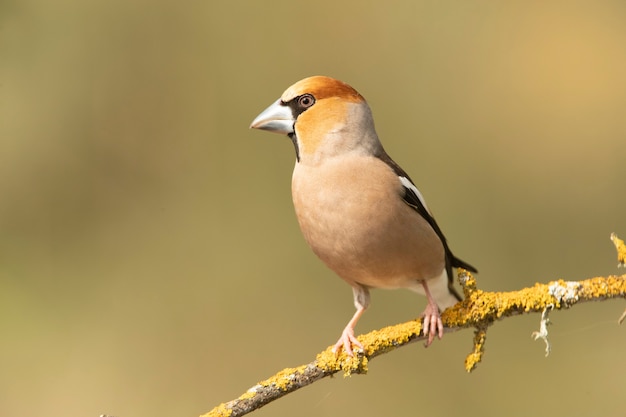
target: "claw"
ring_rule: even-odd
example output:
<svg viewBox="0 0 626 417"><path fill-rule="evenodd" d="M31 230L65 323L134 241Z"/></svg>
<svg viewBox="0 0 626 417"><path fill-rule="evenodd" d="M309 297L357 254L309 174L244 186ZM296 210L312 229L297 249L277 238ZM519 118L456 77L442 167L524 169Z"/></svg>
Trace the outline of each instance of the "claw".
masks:
<svg viewBox="0 0 626 417"><path fill-rule="evenodd" d="M443 336L443 331L444 327L442 321L439 310L436 304L429 302L426 308L422 314L423 320L423 334L428 337L424 345L427 347L431 345L434 340L436 335L440 340Z"/></svg>
<svg viewBox="0 0 626 417"><path fill-rule="evenodd" d="M363 350L364 348L360 341L355 337L353 328L347 326L343 331L341 336L337 342L332 349L334 354L337 355L340 351L342 346L348 356L354 356L352 345L356 346Z"/></svg>
<svg viewBox="0 0 626 417"><path fill-rule="evenodd" d="M426 295L428 299L428 303L422 315L423 319L423 333L426 338L425 347L430 346L434 340L436 335L440 339L442 339L444 331L443 323L441 317L439 308L436 302L432 296L426 282L422 282Z"/></svg>

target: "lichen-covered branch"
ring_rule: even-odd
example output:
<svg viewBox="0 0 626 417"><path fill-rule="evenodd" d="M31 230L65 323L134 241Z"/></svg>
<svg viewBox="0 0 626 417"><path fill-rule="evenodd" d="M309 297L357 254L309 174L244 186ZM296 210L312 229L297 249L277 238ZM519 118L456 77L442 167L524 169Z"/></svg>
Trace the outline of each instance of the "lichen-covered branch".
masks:
<svg viewBox="0 0 626 417"><path fill-rule="evenodd" d="M472 351L465 360L465 368L469 372L475 368L482 358L488 328L498 320L510 316L528 313L542 313L542 329L535 334L546 342L548 354L549 343L547 339L547 312L567 308L579 303L589 301L599 301L614 298L626 298L626 275L617 276L597 277L579 281L553 281L546 284L538 283L531 287L512 292L488 292L477 289L475 279L468 271L460 270L459 277L466 299L442 313L442 320L448 332L469 328L475 328L474 346ZM344 352L335 357L331 347L318 354L315 360L308 364L295 368L288 368L255 385L238 398L227 403L221 404L202 417L230 416L234 417L244 415L287 394L321 379L339 372L346 374L362 374L367 372L369 360L377 356L413 342L423 340L421 320L415 320L373 331L358 337L365 349L352 357L346 356ZM621 263L626 258L626 249L623 242L612 236Z"/></svg>

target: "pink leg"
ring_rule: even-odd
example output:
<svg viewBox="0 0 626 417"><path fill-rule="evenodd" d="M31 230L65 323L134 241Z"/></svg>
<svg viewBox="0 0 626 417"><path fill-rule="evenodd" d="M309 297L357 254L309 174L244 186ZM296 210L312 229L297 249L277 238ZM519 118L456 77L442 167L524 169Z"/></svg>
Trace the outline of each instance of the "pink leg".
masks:
<svg viewBox="0 0 626 417"><path fill-rule="evenodd" d="M358 287L353 287L354 302L356 309L355 313L344 329L341 336L333 348L333 352L336 354L343 348L349 356L353 356L353 352L352 345L358 346L361 350L365 348L363 346L354 335L354 329L358 321L367 308L368 307L370 298L368 289L360 286Z"/></svg>
<svg viewBox="0 0 626 417"><path fill-rule="evenodd" d="M363 346L354 335L354 328L357 322L365 310L364 308L359 308L344 329L341 336L333 348L333 351L336 355L340 350L343 346L343 348L349 356L353 356L353 352L352 347L353 344L363 350Z"/></svg>
<svg viewBox="0 0 626 417"><path fill-rule="evenodd" d="M430 346L434 340L436 334L440 340L443 336L444 327L441 318L438 306L432 296L426 283L427 282L422 282L425 293L428 299L428 303L426 308L422 314L423 320L423 332L424 336L427 336L427 340L425 344L426 347Z"/></svg>

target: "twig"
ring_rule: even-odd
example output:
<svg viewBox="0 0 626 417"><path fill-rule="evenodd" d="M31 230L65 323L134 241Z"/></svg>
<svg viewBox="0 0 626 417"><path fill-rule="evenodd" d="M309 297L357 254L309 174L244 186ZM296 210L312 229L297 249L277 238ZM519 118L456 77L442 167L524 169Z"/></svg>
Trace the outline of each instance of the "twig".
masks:
<svg viewBox="0 0 626 417"><path fill-rule="evenodd" d="M560 280L544 284L537 283L532 287L510 292L486 292L476 289L474 277L468 271L460 271L460 280L464 284L465 300L443 312L442 319L448 332L471 327L478 328L474 342L474 349L466 359L465 366L468 371L473 370L482 358L487 328L496 321L505 317L543 311L551 305L557 310L570 307L581 302L602 300L626 296L626 275L619 276L597 277L577 282ZM387 327L358 337L365 348L365 352L359 352L353 357L348 357L342 352L337 358L332 352L331 347L318 354L315 360L308 364L295 368L288 368L255 385L238 398L227 403L220 404L203 417L224 416L242 416L285 395L308 385L318 380L342 371L347 375L366 373L370 359L418 340L423 340L421 323L418 319L409 322Z"/></svg>
<svg viewBox="0 0 626 417"><path fill-rule="evenodd" d="M476 329L472 351L465 360L465 367L468 372L472 371L482 359L486 337L487 329L497 321L509 316L542 312L541 330L535 333L546 342L546 354L551 349L547 340L548 310L560 310L587 301L598 301L620 297L626 299L626 275L589 278L581 281L569 281L559 280L544 284L537 283L532 287L510 292L487 292L477 289L475 278L467 271L459 270L459 280L464 289L465 299L442 313L442 320L448 332L472 327ZM345 353L335 356L330 347L318 354L314 362L295 368L288 368L257 384L236 399L219 405L202 417L230 416L235 417L244 415L290 393L321 379L342 371L345 375L367 373L369 360L377 356L419 340L423 340L422 327L419 319L388 327L359 336L360 341L366 349L349 358ZM626 248L623 241L611 234L611 239L617 248L620 265L626 261Z"/></svg>
<svg viewBox="0 0 626 417"><path fill-rule="evenodd" d="M616 234L612 233L610 236L610 238L614 244L617 251L618 263L618 267L625 267L626 265L626 246L623 240L618 238Z"/></svg>

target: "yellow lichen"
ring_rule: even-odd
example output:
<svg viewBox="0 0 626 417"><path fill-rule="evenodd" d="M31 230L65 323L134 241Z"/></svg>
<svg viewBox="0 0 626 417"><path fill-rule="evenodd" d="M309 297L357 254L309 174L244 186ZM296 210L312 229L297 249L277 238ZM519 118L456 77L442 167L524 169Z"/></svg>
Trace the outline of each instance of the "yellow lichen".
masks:
<svg viewBox="0 0 626 417"><path fill-rule="evenodd" d="M258 394L253 390L248 390L248 391L241 395L237 400L239 401L246 400L252 398Z"/></svg>
<svg viewBox="0 0 626 417"><path fill-rule="evenodd" d="M366 347L366 354L370 355L376 352L387 351L394 349L398 346L405 343L420 334L421 330L421 322L418 320L415 320L393 326L389 326L379 330L371 332L363 337L363 342Z"/></svg>
<svg viewBox="0 0 626 417"><path fill-rule="evenodd" d="M260 382L257 384L265 387L273 385L277 387L281 390L285 390L288 386L293 380L295 375L298 373L302 374L306 368L306 364L296 368L286 368L276 374L270 378Z"/></svg>
<svg viewBox="0 0 626 417"><path fill-rule="evenodd" d="M364 351L355 351L355 356L349 356L343 351L337 354L333 352L331 347L317 355L315 365L326 372L332 372L343 371L345 377L355 373L363 374L367 373L369 358L376 356L394 349L406 343L420 335L422 329L420 320L414 320L409 322L387 327L357 337L364 347Z"/></svg>
<svg viewBox="0 0 626 417"><path fill-rule="evenodd" d="M354 373L359 373L363 374L367 373L367 366L368 362L367 353L356 351L353 356L349 356L343 351L337 354L332 351L332 347L330 347L317 355L315 365L326 373L334 373L339 371L343 371L345 376L349 376ZM361 343L365 346L368 346L363 335L359 337Z"/></svg>
<svg viewBox="0 0 626 417"><path fill-rule="evenodd" d="M465 368L468 373L474 370L478 363L482 360L482 356L484 351L484 346L486 339L486 328L480 328L475 331L474 341L473 339L474 347L473 352L468 355L465 360Z"/></svg>
<svg viewBox="0 0 626 417"><path fill-rule="evenodd" d="M626 266L626 246L624 242L624 240L618 238L616 234L612 233L610 237L614 244L617 251L618 265L622 267Z"/></svg>
<svg viewBox="0 0 626 417"><path fill-rule="evenodd" d="M226 404L224 403L223 403L216 407L208 413L202 415L199 417L227 417L231 416L232 412L233 412L232 409L228 408Z"/></svg>
<svg viewBox="0 0 626 417"><path fill-rule="evenodd" d="M339 361L338 360L338 356L332 352L332 347L329 347L324 351L318 354L315 362L318 367L324 371L329 373L340 369Z"/></svg>

